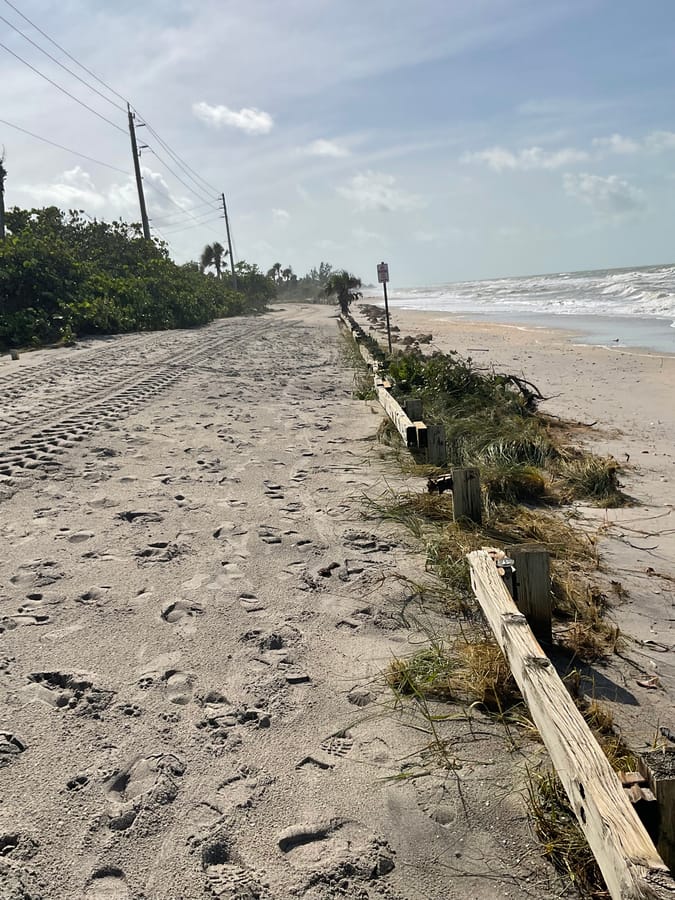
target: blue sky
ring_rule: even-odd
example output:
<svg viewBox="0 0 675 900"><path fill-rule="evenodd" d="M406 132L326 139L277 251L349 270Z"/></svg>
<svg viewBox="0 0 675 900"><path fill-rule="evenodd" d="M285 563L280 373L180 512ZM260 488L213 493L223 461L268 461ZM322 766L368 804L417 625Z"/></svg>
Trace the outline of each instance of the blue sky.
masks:
<svg viewBox="0 0 675 900"><path fill-rule="evenodd" d="M493 276L669 262L673 260L675 209L675 7L665 0L639 4L625 0L419 0L417 4L380 0L147 0L143 2L12 0L17 8L134 106L171 148L212 187L196 186L145 129L138 136L151 146L141 154L151 221L178 260L197 258L205 243L225 239L215 200L218 191L226 192L237 254L266 268L279 261L301 274L324 259L374 281L377 261L388 260L394 287ZM8 171L6 205L80 207L94 217L138 219L125 115L64 72L1 20L0 42L121 127L122 133L69 99L4 50L0 95L2 119L122 170L114 171L49 146L0 123ZM0 0L0 14L72 69L74 65L4 1ZM75 71L115 102L120 101L81 70ZM183 185L166 169L165 161L185 180Z"/></svg>

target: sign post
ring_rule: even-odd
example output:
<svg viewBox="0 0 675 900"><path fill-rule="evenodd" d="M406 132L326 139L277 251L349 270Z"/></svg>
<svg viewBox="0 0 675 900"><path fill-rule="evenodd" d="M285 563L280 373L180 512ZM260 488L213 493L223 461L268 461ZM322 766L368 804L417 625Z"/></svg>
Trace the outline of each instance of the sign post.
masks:
<svg viewBox="0 0 675 900"><path fill-rule="evenodd" d="M382 262L377 265L378 280L383 286L386 322L388 342L389 353L392 354L392 345L390 324L387 289L387 283L389 280L389 274L388 263Z"/></svg>

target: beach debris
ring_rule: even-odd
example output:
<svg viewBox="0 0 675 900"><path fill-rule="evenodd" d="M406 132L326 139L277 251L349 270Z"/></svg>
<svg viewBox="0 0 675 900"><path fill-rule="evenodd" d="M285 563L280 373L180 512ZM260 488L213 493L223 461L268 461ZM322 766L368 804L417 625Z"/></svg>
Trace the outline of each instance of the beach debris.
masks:
<svg viewBox="0 0 675 900"><path fill-rule="evenodd" d="M428 492L441 494L448 490L452 492L453 486L453 478L452 474L445 474L440 476L429 478L427 484Z"/></svg>
<svg viewBox="0 0 675 900"><path fill-rule="evenodd" d="M659 677L655 675L643 680L638 680L636 683L640 686L649 689L658 689L662 687Z"/></svg>

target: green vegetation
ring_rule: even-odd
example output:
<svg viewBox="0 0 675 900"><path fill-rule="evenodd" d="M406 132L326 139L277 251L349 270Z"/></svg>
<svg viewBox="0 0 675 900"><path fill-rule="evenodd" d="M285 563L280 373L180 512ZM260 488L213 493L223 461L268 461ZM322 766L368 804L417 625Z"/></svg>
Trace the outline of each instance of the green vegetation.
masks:
<svg viewBox="0 0 675 900"><path fill-rule="evenodd" d="M480 467L487 507L502 503L555 503L579 500L603 506L616 506L627 502L618 485L619 466L614 459L599 457L562 444L550 419L538 412L537 407L542 397L534 386L515 376L477 369L470 358L464 359L454 352L425 355L418 347L394 354L387 362L387 374L394 384L394 393L401 402L412 395L423 400L426 421L441 423L445 428L449 465Z"/></svg>
<svg viewBox="0 0 675 900"><path fill-rule="evenodd" d="M361 279L344 270L340 270L332 273L324 287L323 292L326 298L334 297L339 304L341 313L345 316L349 311L349 306L355 299L359 299L362 295L360 291L362 284Z"/></svg>
<svg viewBox="0 0 675 900"><path fill-rule="evenodd" d="M243 262L237 265L237 291L232 291L227 278L202 273L197 262L178 265L170 259L164 243L144 240L139 225L85 219L79 212L64 213L54 207L28 210L13 208L5 215L9 233L0 246L0 348L27 346L71 340L80 335L191 327L201 325L220 317L261 311L274 295L274 285L255 267Z"/></svg>
<svg viewBox="0 0 675 900"><path fill-rule="evenodd" d="M268 270L267 276L274 284L279 299L287 302L291 301L306 302L325 302L323 291L331 276L333 269L332 265L322 261L318 267L314 267L302 277L298 277L293 271L292 266L282 267L281 263L277 262Z"/></svg>

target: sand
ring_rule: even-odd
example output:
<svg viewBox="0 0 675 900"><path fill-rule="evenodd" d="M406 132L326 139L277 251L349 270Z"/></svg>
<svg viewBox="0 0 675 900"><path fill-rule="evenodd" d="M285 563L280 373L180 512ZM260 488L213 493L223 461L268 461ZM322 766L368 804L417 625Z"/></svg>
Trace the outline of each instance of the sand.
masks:
<svg viewBox="0 0 675 900"><path fill-rule="evenodd" d="M341 357L333 309L296 306L263 317L220 321L204 329L81 341L76 347L0 358L0 696L0 897L16 900L190 900L194 898L426 898L559 897L562 889L531 834L524 807L524 769L542 754L539 744L523 746L478 711L440 723L449 767L440 769L428 724L411 703L397 709L381 675L393 655L406 655L425 641L424 628L443 626L434 610L417 610L400 575L420 577L425 564L403 533L364 517L363 498L404 484L374 439L382 413L376 404L352 399L353 372ZM625 445L637 455L640 439L656 463L668 447L664 429ZM576 416L587 418L592 408L580 401ZM596 396L612 395L609 383Z"/></svg>
<svg viewBox="0 0 675 900"><path fill-rule="evenodd" d="M624 602L613 601L609 615L622 631L621 658L588 669L588 688L609 702L631 745L637 750L653 745L662 725L675 731L675 472L675 357L641 349L611 349L578 343L579 335L559 329L475 322L441 313L396 310L392 311L392 322L400 328L400 336L433 333L432 349L453 350L472 358L477 366L520 375L534 383L547 398L542 410L575 422L593 424L593 429L578 432L579 442L596 453L613 456L626 466L621 480L625 490L635 501L635 505L617 510L601 510L575 505L580 526L599 533L604 582L617 581L629 592ZM651 681L660 687L646 688L638 683Z"/></svg>

